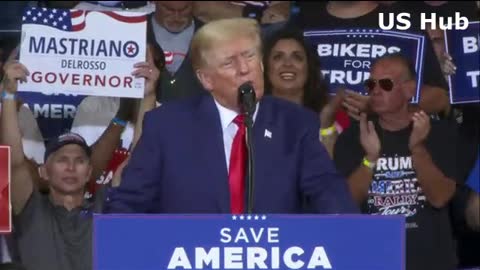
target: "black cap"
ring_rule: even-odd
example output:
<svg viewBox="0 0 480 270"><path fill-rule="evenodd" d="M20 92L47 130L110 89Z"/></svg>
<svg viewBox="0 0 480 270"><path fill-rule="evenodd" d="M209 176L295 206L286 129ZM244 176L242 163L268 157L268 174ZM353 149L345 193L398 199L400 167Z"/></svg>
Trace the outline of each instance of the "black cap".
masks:
<svg viewBox="0 0 480 270"><path fill-rule="evenodd" d="M80 146L85 150L86 154L90 157L91 153L91 149L90 148L87 144L83 137L78 134L69 132L70 133L65 133L53 139L47 144L44 156L44 162L46 162L48 157L53 153L60 149L61 148L66 145L72 144L76 144Z"/></svg>

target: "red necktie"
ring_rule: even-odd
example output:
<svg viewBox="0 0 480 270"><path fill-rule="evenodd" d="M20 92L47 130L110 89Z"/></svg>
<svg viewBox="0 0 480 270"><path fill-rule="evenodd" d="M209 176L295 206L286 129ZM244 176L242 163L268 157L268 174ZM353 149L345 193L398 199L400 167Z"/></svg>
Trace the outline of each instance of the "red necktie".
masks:
<svg viewBox="0 0 480 270"><path fill-rule="evenodd" d="M238 130L235 136L232 144L229 168L229 185L230 189L231 209L232 214L240 214L244 212L244 197L245 165L247 152L246 145L245 132L244 115L237 115L237 117L232 121L238 126Z"/></svg>

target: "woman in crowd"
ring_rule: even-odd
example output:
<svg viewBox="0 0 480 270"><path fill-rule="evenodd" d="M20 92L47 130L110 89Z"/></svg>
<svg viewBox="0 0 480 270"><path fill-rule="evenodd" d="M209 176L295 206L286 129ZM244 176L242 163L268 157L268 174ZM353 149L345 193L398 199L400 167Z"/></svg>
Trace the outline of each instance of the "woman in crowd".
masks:
<svg viewBox="0 0 480 270"><path fill-rule="evenodd" d="M266 42L264 54L265 72L265 91L270 94L293 102L302 105L318 114L319 114L321 126L320 133L320 139L332 157L333 149L337 135L337 130L341 131L344 126L348 123L348 116L343 112L337 114L346 94L342 91L337 92L336 98L329 99L329 94L327 82L323 78L320 71L320 66L317 55L313 52L304 39L302 33L295 29L283 29L272 35L270 39Z"/></svg>

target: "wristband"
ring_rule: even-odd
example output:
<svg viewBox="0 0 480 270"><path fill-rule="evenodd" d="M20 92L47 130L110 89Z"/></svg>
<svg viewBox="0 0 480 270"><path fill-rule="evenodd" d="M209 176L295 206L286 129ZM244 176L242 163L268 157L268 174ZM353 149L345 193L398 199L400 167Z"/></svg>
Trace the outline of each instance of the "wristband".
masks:
<svg viewBox="0 0 480 270"><path fill-rule="evenodd" d="M373 169L375 167L376 163L374 162L369 161L366 157L364 157L362 163L365 166L370 169Z"/></svg>
<svg viewBox="0 0 480 270"><path fill-rule="evenodd" d="M4 90L1 95L1 99L4 100L16 100L16 94L7 92L8 91Z"/></svg>
<svg viewBox="0 0 480 270"><path fill-rule="evenodd" d="M127 126L127 122L117 117L115 117L112 119L112 123L116 125L123 126L121 127L125 127Z"/></svg>
<svg viewBox="0 0 480 270"><path fill-rule="evenodd" d="M333 125L327 128L321 129L320 130L320 135L324 137L327 136L334 134L334 133L336 130L335 125Z"/></svg>

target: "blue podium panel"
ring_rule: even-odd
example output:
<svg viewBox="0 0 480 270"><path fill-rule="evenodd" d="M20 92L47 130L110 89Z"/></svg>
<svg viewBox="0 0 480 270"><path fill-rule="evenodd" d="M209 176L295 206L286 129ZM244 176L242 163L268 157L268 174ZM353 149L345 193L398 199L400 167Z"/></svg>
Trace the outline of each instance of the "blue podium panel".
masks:
<svg viewBox="0 0 480 270"><path fill-rule="evenodd" d="M404 216L332 215L246 215L242 216L222 215L95 215L94 220L94 270L149 270L182 269L324 269L347 270L405 270L405 233Z"/></svg>

